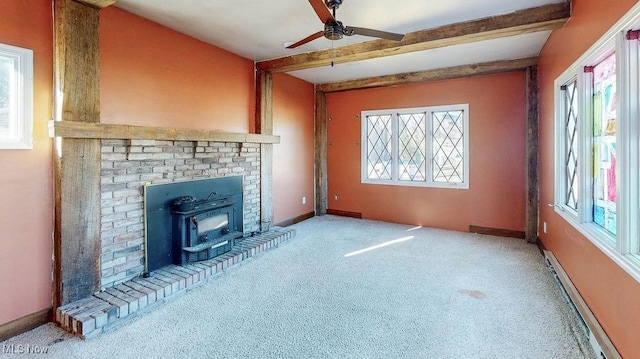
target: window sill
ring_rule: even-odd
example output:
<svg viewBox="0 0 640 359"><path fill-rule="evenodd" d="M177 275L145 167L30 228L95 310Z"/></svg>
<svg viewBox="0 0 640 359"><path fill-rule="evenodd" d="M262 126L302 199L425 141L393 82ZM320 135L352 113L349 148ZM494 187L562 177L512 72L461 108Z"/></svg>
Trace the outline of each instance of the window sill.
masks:
<svg viewBox="0 0 640 359"><path fill-rule="evenodd" d="M0 150L29 150L33 149L33 145L31 141L23 141L1 142L0 140Z"/></svg>
<svg viewBox="0 0 640 359"><path fill-rule="evenodd" d="M400 186L405 187L413 187L432 188L447 189L468 190L469 188L468 183L453 184L447 183L432 183L422 182L400 181L387 181L381 180L377 181L361 179L361 184L378 185Z"/></svg>

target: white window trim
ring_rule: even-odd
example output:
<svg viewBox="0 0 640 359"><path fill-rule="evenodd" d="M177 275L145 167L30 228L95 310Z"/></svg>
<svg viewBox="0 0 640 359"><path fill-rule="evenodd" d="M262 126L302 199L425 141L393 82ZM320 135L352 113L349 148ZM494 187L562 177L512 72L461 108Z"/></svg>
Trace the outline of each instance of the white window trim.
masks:
<svg viewBox="0 0 640 359"><path fill-rule="evenodd" d="M637 120L640 113L640 75L638 71L638 41L629 41L625 39L626 31L640 28L640 3L637 4L564 72L554 82L556 104L555 123L556 138L555 145L555 195L553 207L557 213L636 280L640 282L640 198L640 171L637 165L640 159L640 127ZM564 187L563 148L563 116L560 104L562 93L561 86L577 75L579 116L579 180L591 177L591 152L590 134L586 133L592 128L590 98L590 74L585 74L583 70L584 66L592 66L615 51L617 59L617 103L619 107L617 126L618 165L616 175L619 180L617 191L617 238L615 246L610 234L592 222L589 185L580 184L578 212L563 204ZM624 120L630 118L635 121Z"/></svg>
<svg viewBox="0 0 640 359"><path fill-rule="evenodd" d="M451 189L469 189L469 104L455 104L449 105L396 109L374 110L362 111L360 116L361 120L361 183L365 184L386 185L414 187L444 188ZM367 116L378 115L392 115L391 128L392 163L397 164L399 160L398 127L398 115L403 114L411 114L426 113L427 146L426 157L426 171L427 177L426 181L402 181L398 179L399 175L397 165L392 166L391 171L392 180L372 179L368 178L367 167L368 160L367 157ZM463 166L463 183L452 183L436 182L431 179L433 150L431 143L433 134L432 131L432 112L463 111L463 139L464 143Z"/></svg>
<svg viewBox="0 0 640 359"><path fill-rule="evenodd" d="M33 52L32 50L4 44L0 44L0 55L13 58L16 64L17 84L18 100L14 107L18 114L15 123L17 134L15 137L8 138L0 138L0 149L33 149L32 131L33 123Z"/></svg>

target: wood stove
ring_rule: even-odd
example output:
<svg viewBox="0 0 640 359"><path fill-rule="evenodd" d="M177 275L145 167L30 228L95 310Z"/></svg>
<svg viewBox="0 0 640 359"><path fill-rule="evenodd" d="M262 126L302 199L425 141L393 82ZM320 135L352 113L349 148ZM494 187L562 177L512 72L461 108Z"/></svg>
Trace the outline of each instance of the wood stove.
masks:
<svg viewBox="0 0 640 359"><path fill-rule="evenodd" d="M145 236L146 264L145 273L173 264L182 265L192 262L210 259L230 250L236 240L243 237L244 232L243 221L243 176L228 176L218 178L145 186Z"/></svg>
<svg viewBox="0 0 640 359"><path fill-rule="evenodd" d="M223 197L200 200L193 200L185 202L181 197L172 203L174 258L182 265L192 262L211 259L230 250L236 239L242 237L243 233L236 230L235 220L236 202L228 197ZM193 203L193 206L185 206L184 203Z"/></svg>

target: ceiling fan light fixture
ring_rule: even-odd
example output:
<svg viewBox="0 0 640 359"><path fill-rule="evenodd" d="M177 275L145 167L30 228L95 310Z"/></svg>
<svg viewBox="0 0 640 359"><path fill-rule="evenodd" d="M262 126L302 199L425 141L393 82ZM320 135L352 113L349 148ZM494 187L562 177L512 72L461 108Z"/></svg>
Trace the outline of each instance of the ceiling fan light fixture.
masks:
<svg viewBox="0 0 640 359"><path fill-rule="evenodd" d="M329 21L325 24L324 29L324 37L330 40L338 40L343 38L344 34L344 28L341 22L335 22Z"/></svg>

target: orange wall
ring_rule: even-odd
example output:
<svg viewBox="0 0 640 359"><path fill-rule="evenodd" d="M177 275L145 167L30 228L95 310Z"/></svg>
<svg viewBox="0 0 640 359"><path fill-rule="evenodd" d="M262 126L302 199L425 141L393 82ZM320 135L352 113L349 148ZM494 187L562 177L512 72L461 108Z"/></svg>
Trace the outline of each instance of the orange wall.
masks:
<svg viewBox="0 0 640 359"><path fill-rule="evenodd" d="M100 11L101 81L101 122L106 123L212 130L247 133L254 131L255 105L255 78L253 62L114 7L109 7ZM282 136L282 143L274 146L274 223L313 211L314 172L313 133L314 100L313 85L287 75L274 75L274 134ZM307 196L307 203L302 206L301 197Z"/></svg>
<svg viewBox="0 0 640 359"><path fill-rule="evenodd" d="M274 191L273 195L274 203L274 224L314 211L314 88L311 84L285 74L273 74L273 111L274 133L281 136L281 143L274 145ZM306 196L306 204L302 204L302 196Z"/></svg>
<svg viewBox="0 0 640 359"><path fill-rule="evenodd" d="M632 278L551 209L546 205L554 202L554 80L580 56L638 1L631 0L575 0L573 4L573 16L563 29L554 31L540 54L539 66L540 86L540 222L547 222L548 234L540 233L541 240L545 247L553 252L621 354L626 358L640 358L640 341L637 334L640 321L640 284Z"/></svg>
<svg viewBox="0 0 640 359"><path fill-rule="evenodd" d="M0 150L0 162L2 169L0 176L0 257L0 324L4 323L47 308L51 307L51 269L53 217L52 166L52 143L48 136L47 121L51 118L52 80L52 24L51 3L47 0L1 0L0 5L0 43L34 49L34 65L33 150Z"/></svg>
<svg viewBox="0 0 640 359"><path fill-rule="evenodd" d="M101 81L101 122L106 123L212 130L247 133L253 128L255 106L254 73L253 62L114 7L109 7L100 11Z"/></svg>
<svg viewBox="0 0 640 359"><path fill-rule="evenodd" d="M523 72L509 73L388 88L361 90L327 95L328 115L333 118L328 123L328 208L362 213L365 218L465 231L472 225L523 231L525 219L524 172L525 154L525 78ZM464 190L372 185L360 183L360 119L355 117L363 110L369 110L455 104L468 103L470 116L470 189Z"/></svg>

